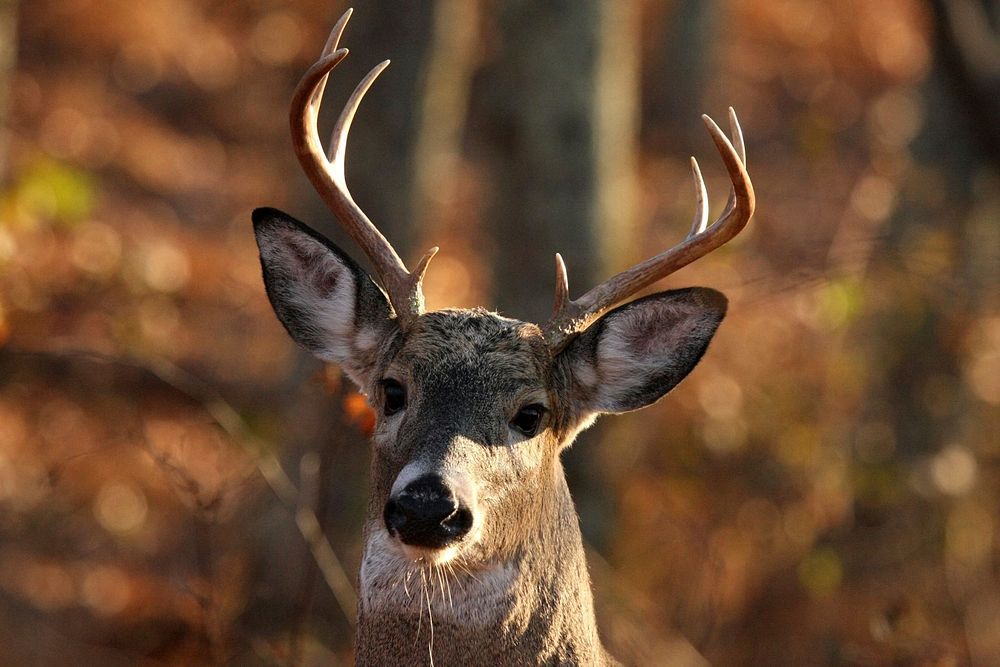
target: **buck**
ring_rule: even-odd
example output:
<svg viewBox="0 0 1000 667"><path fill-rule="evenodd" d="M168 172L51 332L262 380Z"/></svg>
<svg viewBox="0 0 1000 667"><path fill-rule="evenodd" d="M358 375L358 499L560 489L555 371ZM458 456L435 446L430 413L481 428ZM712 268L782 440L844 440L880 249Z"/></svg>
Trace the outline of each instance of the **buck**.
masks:
<svg viewBox="0 0 1000 667"><path fill-rule="evenodd" d="M304 224L273 208L256 209L252 215L266 290L275 313L294 340L326 362L338 364L368 398L378 415L372 438L371 488L363 534L356 658L361 665L424 664L451 665L616 664L599 640L579 523L560 461L560 455L599 414L628 412L655 403L681 381L700 360L725 313L728 301L718 291L698 287L660 292L614 307L644 288L729 241L745 227L754 210L754 193L746 170L742 135L734 112L729 109L732 143L708 116L702 117L733 183L725 212L709 226L706 189L696 161L690 161L696 192L696 215L685 241L617 275L577 299L569 300L565 265L557 253L554 315L543 327L478 308L426 312L420 283L437 247L426 253L411 272L353 199L345 182L345 153L349 129L363 95L389 62L380 63L357 86L335 124L328 154L318 135L317 118L328 74L348 53L337 47L351 10L336 23L320 58L304 75L290 103L294 149L311 183L374 267L378 284L343 251Z"/></svg>

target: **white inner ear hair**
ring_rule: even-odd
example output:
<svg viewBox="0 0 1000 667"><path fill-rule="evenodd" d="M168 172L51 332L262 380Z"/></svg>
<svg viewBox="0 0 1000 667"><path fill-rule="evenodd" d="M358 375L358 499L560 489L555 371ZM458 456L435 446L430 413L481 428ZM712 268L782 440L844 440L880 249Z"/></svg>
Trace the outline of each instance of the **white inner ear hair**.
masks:
<svg viewBox="0 0 1000 667"><path fill-rule="evenodd" d="M644 306L631 309L616 316L608 324L598 345L597 365L597 390L600 403L613 399L620 392L641 386L649 375L659 373L675 364L675 351L700 330L704 327L702 313L696 309L671 303L652 304L647 302Z"/></svg>
<svg viewBox="0 0 1000 667"><path fill-rule="evenodd" d="M317 356L325 360L342 364L350 362L355 350L355 338L358 332L355 323L356 293L356 282L350 270L340 261L338 257L318 242L308 237L285 235L281 247L285 249L286 258L281 264L294 269L294 275L290 276L290 293L286 295L303 313L308 313L316 330L322 335L323 349L316 351Z"/></svg>

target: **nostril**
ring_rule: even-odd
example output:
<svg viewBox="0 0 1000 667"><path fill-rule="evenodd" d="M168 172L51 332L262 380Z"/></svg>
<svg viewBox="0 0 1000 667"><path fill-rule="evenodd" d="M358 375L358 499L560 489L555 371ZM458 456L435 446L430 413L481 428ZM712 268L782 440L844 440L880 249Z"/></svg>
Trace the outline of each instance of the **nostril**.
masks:
<svg viewBox="0 0 1000 667"><path fill-rule="evenodd" d="M441 524L450 537L457 539L467 534L471 529L473 522L473 513L467 508L461 505L448 517Z"/></svg>
<svg viewBox="0 0 1000 667"><path fill-rule="evenodd" d="M442 522L452 515L457 509L457 505L451 497L440 497L415 496L405 493L395 499L395 511L402 515L407 521L417 521L429 524L437 524Z"/></svg>
<svg viewBox="0 0 1000 667"><path fill-rule="evenodd" d="M396 500L390 499L385 506L383 516L385 525L390 532L398 534L404 526L406 522L406 515L401 506Z"/></svg>

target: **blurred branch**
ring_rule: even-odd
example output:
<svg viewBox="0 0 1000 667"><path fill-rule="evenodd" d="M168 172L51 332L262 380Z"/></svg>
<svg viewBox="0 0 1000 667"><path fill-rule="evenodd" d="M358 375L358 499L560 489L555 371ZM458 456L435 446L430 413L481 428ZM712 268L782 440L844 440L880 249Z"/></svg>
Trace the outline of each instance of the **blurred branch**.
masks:
<svg viewBox="0 0 1000 667"><path fill-rule="evenodd" d="M300 461L300 505L313 508L321 526L325 525L329 503L329 495L322 492L328 477L333 458L333 447L322 447L318 455L311 451L304 455ZM310 554L305 553L303 566L304 574L302 582L299 607L292 621L289 633L289 656L286 667L296 667L302 664L305 645L305 630L314 605L317 568L315 560L309 561Z"/></svg>
<svg viewBox="0 0 1000 667"><path fill-rule="evenodd" d="M163 359L144 359L115 357L86 350L58 350L39 352L24 352L4 348L0 352L0 362L6 357L21 357L63 360L79 359L126 366L149 373L174 390L199 404L226 433L252 457L258 470L283 506L293 514L297 526L344 615L352 626L356 623L356 594L343 566L323 532L320 521L310 507L299 502L300 493L275 456L267 452L268 445L257 436L239 413L207 383L168 361Z"/></svg>
<svg viewBox="0 0 1000 667"><path fill-rule="evenodd" d="M265 452L267 445L255 435L240 414L210 387L199 379L164 359L144 360L128 360L124 362L144 367L165 383L200 402L221 428L253 456L258 469L279 500L294 516L298 528L309 546L319 568L348 621L353 625L356 620L356 594L343 566L323 532L316 514L305 504L299 503L299 492L274 455Z"/></svg>

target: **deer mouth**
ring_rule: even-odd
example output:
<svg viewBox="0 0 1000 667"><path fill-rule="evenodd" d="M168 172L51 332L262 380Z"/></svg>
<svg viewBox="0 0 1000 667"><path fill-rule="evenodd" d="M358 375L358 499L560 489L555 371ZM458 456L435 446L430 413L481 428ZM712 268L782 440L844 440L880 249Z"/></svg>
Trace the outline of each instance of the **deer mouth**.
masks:
<svg viewBox="0 0 1000 667"><path fill-rule="evenodd" d="M403 556L408 562L420 565L427 565L434 566L443 565L452 561L457 555L460 548L456 545L433 549L408 545L397 540L398 546Z"/></svg>

